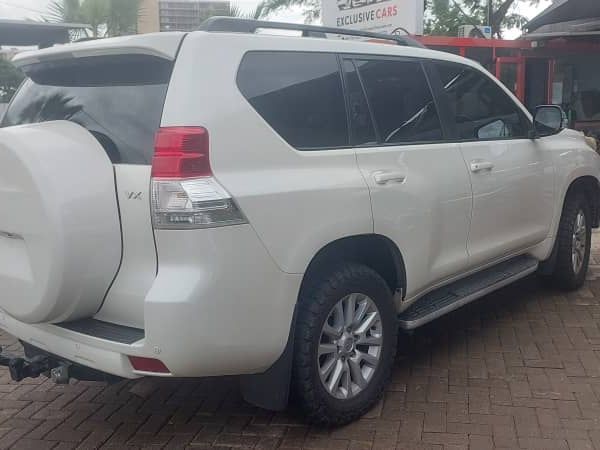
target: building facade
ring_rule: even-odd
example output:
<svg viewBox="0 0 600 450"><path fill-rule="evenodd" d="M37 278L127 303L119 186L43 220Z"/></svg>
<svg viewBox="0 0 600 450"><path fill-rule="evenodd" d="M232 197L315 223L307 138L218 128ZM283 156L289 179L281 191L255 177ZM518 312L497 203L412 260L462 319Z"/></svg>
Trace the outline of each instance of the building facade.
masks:
<svg viewBox="0 0 600 450"><path fill-rule="evenodd" d="M145 33L163 31L193 31L208 17L216 15L229 15L230 7L230 2L225 0L142 0L141 5L141 13L138 22L138 33Z"/></svg>

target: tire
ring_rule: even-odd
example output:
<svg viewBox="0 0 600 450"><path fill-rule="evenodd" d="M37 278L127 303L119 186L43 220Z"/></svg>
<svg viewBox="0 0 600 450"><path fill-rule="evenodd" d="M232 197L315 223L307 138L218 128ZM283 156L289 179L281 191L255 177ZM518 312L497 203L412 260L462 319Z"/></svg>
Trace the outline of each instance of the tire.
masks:
<svg viewBox="0 0 600 450"><path fill-rule="evenodd" d="M568 194L563 209L556 242L557 248L556 264L552 279L553 283L558 287L565 290L576 290L583 285L587 273L591 246L591 214L590 207L583 193L576 191ZM573 239L578 227L586 234L578 239ZM574 262L574 248L578 248L578 264ZM582 216L585 222L582 227L580 221Z"/></svg>
<svg viewBox="0 0 600 450"><path fill-rule="evenodd" d="M340 425L353 421L369 411L383 395L384 389L390 379L396 352L398 329L396 321L396 312L389 287L378 273L363 265L352 263L346 263L327 271L317 279L311 280L300 296L295 336L294 359L292 384L293 394L310 421L325 426ZM348 331L345 320L342 327L339 319L353 309L355 322L359 318L358 324L350 325L352 331ZM343 373L336 384L334 377L343 369ZM322 380L321 371L328 374ZM320 349L327 351L319 356ZM367 310L362 316L359 312Z"/></svg>

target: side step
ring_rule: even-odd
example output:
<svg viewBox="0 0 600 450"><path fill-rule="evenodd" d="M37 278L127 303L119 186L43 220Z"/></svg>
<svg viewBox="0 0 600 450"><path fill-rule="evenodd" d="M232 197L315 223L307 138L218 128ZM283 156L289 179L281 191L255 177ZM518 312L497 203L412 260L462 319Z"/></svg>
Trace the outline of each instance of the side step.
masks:
<svg viewBox="0 0 600 450"><path fill-rule="evenodd" d="M539 263L536 259L529 256L519 256L489 268L431 292L419 299L398 316L399 324L401 329L411 330L419 327L465 305L532 273L536 271Z"/></svg>

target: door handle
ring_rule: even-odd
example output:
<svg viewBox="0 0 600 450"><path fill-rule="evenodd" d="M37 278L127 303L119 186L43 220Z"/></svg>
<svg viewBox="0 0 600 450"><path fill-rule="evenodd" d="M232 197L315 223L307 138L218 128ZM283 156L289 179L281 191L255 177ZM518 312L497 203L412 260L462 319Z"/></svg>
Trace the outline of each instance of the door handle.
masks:
<svg viewBox="0 0 600 450"><path fill-rule="evenodd" d="M482 160L475 160L470 162L470 170L475 173L480 172L486 170L492 170L494 166L495 165L491 162Z"/></svg>
<svg viewBox="0 0 600 450"><path fill-rule="evenodd" d="M374 173L373 172L373 177L376 183L380 185L384 185L390 182L404 183L406 177L404 173L391 171L379 171Z"/></svg>

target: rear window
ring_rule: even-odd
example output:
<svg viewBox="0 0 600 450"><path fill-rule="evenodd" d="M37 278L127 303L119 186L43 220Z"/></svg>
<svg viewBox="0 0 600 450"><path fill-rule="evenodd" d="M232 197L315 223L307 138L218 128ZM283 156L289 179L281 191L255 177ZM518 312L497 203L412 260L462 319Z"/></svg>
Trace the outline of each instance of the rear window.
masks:
<svg viewBox="0 0 600 450"><path fill-rule="evenodd" d="M336 54L296 52L250 52L244 57L238 72L237 81L239 89L252 106L275 131L292 146L302 150L313 150L344 147L348 145L347 119L339 65Z"/></svg>
<svg viewBox="0 0 600 450"><path fill-rule="evenodd" d="M68 60L40 63L23 68L28 78L13 99L2 121L2 127L58 120L67 120L77 123L90 131L104 148L113 163L136 164L150 164L152 160L154 135L159 126L168 84L172 69L172 62L161 58L141 55L121 55L105 57L73 58Z"/></svg>

